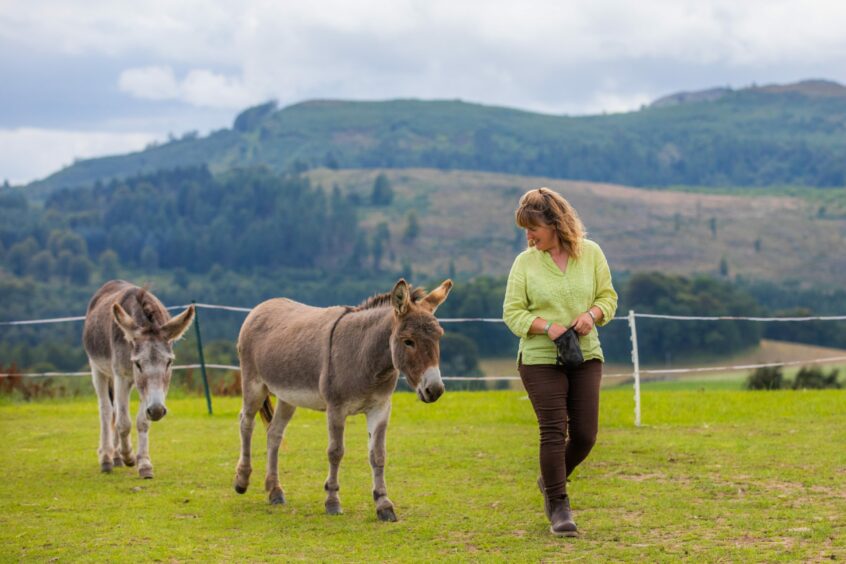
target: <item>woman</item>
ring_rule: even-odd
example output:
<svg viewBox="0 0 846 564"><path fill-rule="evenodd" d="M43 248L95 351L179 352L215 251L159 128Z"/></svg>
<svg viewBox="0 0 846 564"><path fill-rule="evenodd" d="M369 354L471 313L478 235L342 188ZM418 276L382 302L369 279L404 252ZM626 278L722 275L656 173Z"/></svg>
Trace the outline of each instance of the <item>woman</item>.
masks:
<svg viewBox="0 0 846 564"><path fill-rule="evenodd" d="M519 337L518 370L537 417L540 433L540 458L541 476L537 482L544 496L546 514L551 523L550 531L556 535L577 536L577 529L572 517L566 486L567 477L585 459L595 443L598 423L599 390L604 358L595 326L609 323L615 314L617 299L606 258L597 244L585 238L585 229L575 210L559 193L546 188L540 188L524 194L515 213L516 224L527 231L528 248L515 259L509 275L503 307L503 318L508 327ZM571 326L578 335L584 362L573 368L566 368L557 362L557 348L554 341Z"/></svg>

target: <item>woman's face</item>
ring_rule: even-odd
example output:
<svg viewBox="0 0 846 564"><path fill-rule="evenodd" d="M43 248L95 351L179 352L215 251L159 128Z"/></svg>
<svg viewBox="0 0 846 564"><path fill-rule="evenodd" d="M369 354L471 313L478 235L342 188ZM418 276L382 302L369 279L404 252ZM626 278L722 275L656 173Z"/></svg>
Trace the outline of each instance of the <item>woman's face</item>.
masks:
<svg viewBox="0 0 846 564"><path fill-rule="evenodd" d="M553 228L547 225L540 225L526 228L526 233L528 244L541 251L549 251L559 246L557 237Z"/></svg>

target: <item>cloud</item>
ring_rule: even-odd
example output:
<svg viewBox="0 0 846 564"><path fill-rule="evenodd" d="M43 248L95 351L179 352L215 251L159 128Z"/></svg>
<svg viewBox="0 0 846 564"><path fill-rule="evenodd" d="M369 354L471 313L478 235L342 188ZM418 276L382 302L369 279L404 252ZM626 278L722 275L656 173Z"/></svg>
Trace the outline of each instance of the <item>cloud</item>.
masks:
<svg viewBox="0 0 846 564"><path fill-rule="evenodd" d="M118 80L119 89L137 98L152 100L179 100L198 107L239 109L261 100L261 98L250 92L240 78L227 76L202 69L191 70L181 81L177 80L173 69L168 66L151 66L149 67L133 68L122 71Z"/></svg>
<svg viewBox="0 0 846 564"><path fill-rule="evenodd" d="M587 4L581 0L528 0L519 4L509 0L398 0L388 3L377 0L295 2L212 0L118 0L85 7L85 2L42 0L5 6L0 21L0 36L22 44L69 53L106 52L116 56L141 51L164 60L187 62L202 66L212 64L241 65L248 61L253 34L268 29L274 36L282 56L293 48L301 52L332 51L342 61L346 53L333 49L332 35L392 41L401 52L405 41L455 53L464 45L486 45L494 56L512 51L530 53L542 60L598 60L668 55L690 61L717 59L738 62L769 62L787 57L805 59L842 51L846 45L846 3L827 0L709 0L596 0Z"/></svg>
<svg viewBox="0 0 846 564"><path fill-rule="evenodd" d="M386 99L399 97L454 98L549 112L583 113L629 109L671 92L726 85L733 86L820 77L846 82L846 3L822 0L639 0L527 0L518 4L512 0L394 0L318 0L310 2L211 0L114 0L86 10L82 1L43 0L8 4L0 14L0 50L10 53L48 52L71 61L95 56L125 62L111 79L130 100L178 102L198 108L235 110L272 98L284 105L310 98Z"/></svg>
<svg viewBox="0 0 846 564"><path fill-rule="evenodd" d="M122 72L119 78L118 83L120 90L138 98L153 100L179 99L180 89L178 83L171 68L164 66L152 66L148 67L128 69Z"/></svg>
<svg viewBox="0 0 846 564"><path fill-rule="evenodd" d="M238 77L230 77L204 70L191 70L181 84L182 98L189 103L199 106L218 108L227 108L238 109L257 102L261 100L261 94L251 92L247 86Z"/></svg>
<svg viewBox="0 0 846 564"><path fill-rule="evenodd" d="M111 154L119 154L141 150L157 138L150 133L123 133L55 130L34 128L18 128L14 129L0 129L0 178L15 184L23 184L46 176L78 159Z"/></svg>

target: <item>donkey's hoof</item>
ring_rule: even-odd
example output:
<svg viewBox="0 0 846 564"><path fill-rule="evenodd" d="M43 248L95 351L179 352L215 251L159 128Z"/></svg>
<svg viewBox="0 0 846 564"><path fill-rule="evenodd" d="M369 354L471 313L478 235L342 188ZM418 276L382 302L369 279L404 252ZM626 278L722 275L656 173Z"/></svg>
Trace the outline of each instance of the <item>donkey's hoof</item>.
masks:
<svg viewBox="0 0 846 564"><path fill-rule="evenodd" d="M132 467L136 465L136 460L135 455L131 454L127 456L122 458L122 461L124 465L128 467Z"/></svg>
<svg viewBox="0 0 846 564"><path fill-rule="evenodd" d="M270 504L275 505L284 505L286 502L284 494L281 490L277 489L270 492L269 496L269 500Z"/></svg>
<svg viewBox="0 0 846 564"><path fill-rule="evenodd" d="M113 469L113 463L111 462L103 462L100 464L101 472L104 473L111 473Z"/></svg>
<svg viewBox="0 0 846 564"><path fill-rule="evenodd" d="M154 477L153 472L153 468L150 466L143 466L138 468L139 476L144 479L151 479Z"/></svg>
<svg viewBox="0 0 846 564"><path fill-rule="evenodd" d="M326 502L325 507L327 515L342 515L343 513L341 506L339 502Z"/></svg>
<svg viewBox="0 0 846 564"><path fill-rule="evenodd" d="M113 460L113 466L116 467L120 467L124 466L124 464L123 460L119 457L115 457Z"/></svg>
<svg viewBox="0 0 846 564"><path fill-rule="evenodd" d="M377 516L379 521L386 522L397 522L397 517L393 509L389 507L384 509L377 509Z"/></svg>
<svg viewBox="0 0 846 564"><path fill-rule="evenodd" d="M239 494L243 494L247 492L247 487L246 485L242 486L235 482L234 487L235 491Z"/></svg>

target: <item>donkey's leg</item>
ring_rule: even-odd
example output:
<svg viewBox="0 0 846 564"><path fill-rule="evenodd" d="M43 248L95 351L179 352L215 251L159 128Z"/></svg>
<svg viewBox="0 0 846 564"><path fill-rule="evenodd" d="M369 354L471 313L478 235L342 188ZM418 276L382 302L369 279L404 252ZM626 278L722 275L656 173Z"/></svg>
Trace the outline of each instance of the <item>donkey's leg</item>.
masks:
<svg viewBox="0 0 846 564"><path fill-rule="evenodd" d="M384 469L386 461L386 432L391 410L390 397L385 404L377 406L366 412L367 424L369 439L369 459L372 471L373 483L373 497L376 504L377 517L381 521L397 521L393 505L387 496L387 490L384 475Z"/></svg>
<svg viewBox="0 0 846 564"><path fill-rule="evenodd" d="M112 471L113 465L113 443L111 438L113 421L113 404L110 395L110 376L99 370L91 360L90 365L92 373L92 380L97 394L100 419L100 438L98 450L98 458L100 463L101 471L107 473Z"/></svg>
<svg viewBox="0 0 846 564"><path fill-rule="evenodd" d="M285 429L297 407L279 400L272 419L267 430L267 470L265 482L265 489L268 493L270 504L285 504L285 497L278 478L278 454Z"/></svg>
<svg viewBox="0 0 846 564"><path fill-rule="evenodd" d="M135 458L132 452L131 435L131 420L129 412L129 400L131 388L131 383L125 379L117 377L114 384L116 429L115 438L115 445L114 466L121 466L125 464L130 467L135 465Z"/></svg>
<svg viewBox="0 0 846 564"><path fill-rule="evenodd" d="M145 410L143 408L139 408L136 418L136 425L138 433L138 447L137 454L138 472L140 477L146 479L153 479L153 466L149 455L148 434L150 423Z"/></svg>
<svg viewBox="0 0 846 564"><path fill-rule="evenodd" d="M242 494L246 492L248 487L251 473L251 438L255 423L255 417L268 394L267 388L262 384L251 379L246 369L242 365L242 409L239 415L240 421L241 449L239 460L236 469L236 474L234 482L234 488L236 492Z"/></svg>
<svg viewBox="0 0 846 564"><path fill-rule="evenodd" d="M326 512L331 515L337 515L343 513L338 493L339 489L338 474L339 466L344 454L344 433L346 416L340 409L329 406L327 410L327 421L329 440L329 445L327 451L329 462L329 473L324 488L327 493L325 504Z"/></svg>

